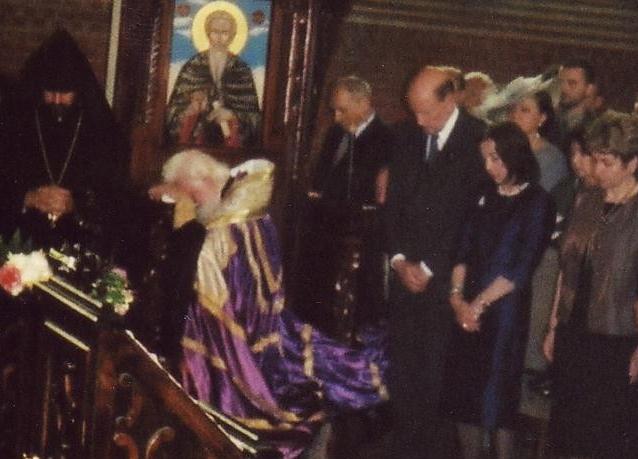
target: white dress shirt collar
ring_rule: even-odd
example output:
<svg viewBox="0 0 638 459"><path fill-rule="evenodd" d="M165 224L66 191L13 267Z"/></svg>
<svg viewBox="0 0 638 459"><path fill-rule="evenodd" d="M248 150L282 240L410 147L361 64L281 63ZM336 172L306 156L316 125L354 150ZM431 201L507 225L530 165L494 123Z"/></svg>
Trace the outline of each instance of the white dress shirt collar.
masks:
<svg viewBox="0 0 638 459"><path fill-rule="evenodd" d="M443 127L438 133L437 143L438 145L438 150L442 151L458 119L459 115L459 111L458 107L455 107L454 110Z"/></svg>
<svg viewBox="0 0 638 459"><path fill-rule="evenodd" d="M363 132L370 124L373 120L376 114L373 110L371 115L362 123L357 127L354 133L355 138L358 138Z"/></svg>

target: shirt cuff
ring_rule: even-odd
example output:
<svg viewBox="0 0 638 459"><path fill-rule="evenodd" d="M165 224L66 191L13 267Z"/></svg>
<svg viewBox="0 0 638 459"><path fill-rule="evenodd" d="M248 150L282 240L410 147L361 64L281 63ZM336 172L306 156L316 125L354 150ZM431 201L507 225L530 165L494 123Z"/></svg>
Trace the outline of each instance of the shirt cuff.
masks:
<svg viewBox="0 0 638 459"><path fill-rule="evenodd" d="M424 271L427 276L432 277L433 277L434 273L433 272L428 266L425 262L421 261L420 264L421 269Z"/></svg>
<svg viewBox="0 0 638 459"><path fill-rule="evenodd" d="M405 261L406 259L405 255L401 253L398 253L391 257L390 261L390 265L394 270L395 266L395 263L401 261ZM425 262L421 261L420 264L421 269L422 269L427 276L432 277L433 277L434 273L433 272Z"/></svg>
<svg viewBox="0 0 638 459"><path fill-rule="evenodd" d="M400 261L405 261L406 258L404 254L399 253L397 254L396 254L390 258L390 265L393 269L395 268L395 264Z"/></svg>

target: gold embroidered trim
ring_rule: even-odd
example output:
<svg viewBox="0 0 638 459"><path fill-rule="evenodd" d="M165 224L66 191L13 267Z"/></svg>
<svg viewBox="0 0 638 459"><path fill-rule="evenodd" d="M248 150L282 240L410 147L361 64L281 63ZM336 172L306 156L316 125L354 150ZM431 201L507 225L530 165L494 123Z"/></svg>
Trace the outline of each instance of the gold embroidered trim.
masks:
<svg viewBox="0 0 638 459"><path fill-rule="evenodd" d="M230 259L237 251L237 245L233 239L230 228L219 228L208 232L197 262L197 280L195 288L198 293L201 303L212 312L223 307L228 300L228 288L223 270L227 267ZM205 302L201 300L205 297L209 300Z"/></svg>
<svg viewBox="0 0 638 459"><path fill-rule="evenodd" d="M261 418L254 418L232 417L235 419L250 428L258 430L290 430L294 428L294 425L286 422L278 424L274 424L269 420ZM326 419L326 414L322 411L318 411L304 420L308 422L320 422Z"/></svg>
<svg viewBox="0 0 638 459"><path fill-rule="evenodd" d="M249 418L233 417L237 420L246 426L252 429L265 431L276 430L288 431L293 429L293 425L289 423L284 423L273 425L270 421L266 419L254 418Z"/></svg>
<svg viewBox="0 0 638 459"><path fill-rule="evenodd" d="M217 356L211 356L209 360L210 360L211 364L216 368L223 371L227 371L227 368L224 360L221 358Z"/></svg>
<svg viewBox="0 0 638 459"><path fill-rule="evenodd" d="M314 378L314 359L313 348L311 340L312 332L312 326L308 324L304 324L301 333L301 337L304 343L303 356L304 374L310 378Z"/></svg>
<svg viewBox="0 0 638 459"><path fill-rule="evenodd" d="M253 225L241 224L241 230L244 242L244 246L246 251L246 258L249 264L252 275L256 283L255 292L255 301L259 308L260 312L265 314L269 312L269 305L263 295L262 274L254 254L251 242L251 230ZM253 231L256 233L259 231Z"/></svg>
<svg viewBox="0 0 638 459"><path fill-rule="evenodd" d="M279 314L283 311L285 304L285 300L284 296L277 296L273 301L273 313L275 314Z"/></svg>
<svg viewBox="0 0 638 459"><path fill-rule="evenodd" d="M238 378L233 376L231 379L233 383L244 396L263 411L270 414L283 421L289 423L298 423L303 420L293 412L285 411L261 397L256 395L251 391L250 386ZM225 361L220 357L211 355L203 344L188 337L182 337L182 343L183 347L198 353L207 358L211 363L214 368L224 372L228 371Z"/></svg>
<svg viewBox="0 0 638 459"><path fill-rule="evenodd" d="M268 214L262 209L256 211L252 211L245 209L240 209L232 212L232 213L219 216L212 221L206 224L206 229L214 229L228 226L234 224L242 224L252 220L259 219L264 217Z"/></svg>
<svg viewBox="0 0 638 459"><path fill-rule="evenodd" d="M223 311L223 307L207 296L202 294L199 295L199 300L214 317L219 320L222 325L234 336L245 342L247 340L244 328L231 317Z"/></svg>
<svg viewBox="0 0 638 459"><path fill-rule="evenodd" d="M208 352L206 348L202 343L192 339L188 337L182 337L181 343L184 348L205 356L208 356Z"/></svg>
<svg viewBox="0 0 638 459"><path fill-rule="evenodd" d="M266 336L260 338L251 348L252 352L256 353L260 353L264 351L268 346L279 344L281 340L280 333L274 332Z"/></svg>
<svg viewBox="0 0 638 459"><path fill-rule="evenodd" d="M252 393L249 386L242 381L235 377L231 377L233 382L246 398L250 400L263 411L268 413L281 420L292 423L298 423L302 421L302 419L292 412L282 410L268 401Z"/></svg>
<svg viewBox="0 0 638 459"><path fill-rule="evenodd" d="M262 267L270 292L277 292L281 288L282 276L282 270L279 270L276 278L272 271L270 261L266 249L265 249L261 232L258 226L256 224L255 233L255 244L259 259L262 261Z"/></svg>
<svg viewBox="0 0 638 459"><path fill-rule="evenodd" d="M378 366L374 363L370 363L371 382L373 386L377 391L382 400L388 400L389 398L387 387L382 383Z"/></svg>

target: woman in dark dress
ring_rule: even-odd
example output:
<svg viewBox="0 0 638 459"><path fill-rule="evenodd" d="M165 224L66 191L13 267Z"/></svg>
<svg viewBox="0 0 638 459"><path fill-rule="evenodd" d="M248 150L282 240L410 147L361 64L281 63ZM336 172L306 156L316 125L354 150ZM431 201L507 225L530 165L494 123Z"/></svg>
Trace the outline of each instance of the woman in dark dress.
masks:
<svg viewBox="0 0 638 459"><path fill-rule="evenodd" d="M546 357L555 364L554 402L550 419L550 441L553 451L563 457L626 459L638 457L638 322L638 182L636 178L638 165L638 118L623 114L608 114L597 120L588 130L585 141L594 158L594 176L599 189L589 189L578 195L561 250L561 273L556 301L544 347Z"/></svg>
<svg viewBox="0 0 638 459"><path fill-rule="evenodd" d="M447 383L443 409L456 422L465 458L479 458L485 435L495 434L496 450L499 458L513 457L513 420L518 410L530 304L530 281L540 256L548 244L555 216L553 206L548 194L538 184L538 166L525 134L514 123L504 123L490 128L481 144L481 153L492 182L474 206L464 229L457 260L452 274L450 300L458 325L454 331L446 372Z"/></svg>

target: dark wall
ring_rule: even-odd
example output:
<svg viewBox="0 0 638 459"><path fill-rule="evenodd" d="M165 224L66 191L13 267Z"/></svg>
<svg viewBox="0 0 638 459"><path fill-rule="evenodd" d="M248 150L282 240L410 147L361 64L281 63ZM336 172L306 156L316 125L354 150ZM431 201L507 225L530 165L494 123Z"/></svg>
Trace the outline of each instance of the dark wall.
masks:
<svg viewBox="0 0 638 459"><path fill-rule="evenodd" d="M601 85L611 106L620 110L630 110L638 89L638 79L635 75L638 61L638 43L635 39L638 28L638 3L606 0L570 1L529 0L523 1L492 0L476 1L356 0L340 32L338 49L328 64L327 82L345 74L356 73L369 80L374 87L376 105L380 116L391 123L406 115L403 103L403 88L410 74L424 64L440 64L456 66L467 72L477 70L488 73L498 83L507 83L518 75L531 76L542 72L549 66L575 56L589 58L601 77ZM323 96L315 132L312 152L305 158L307 171L311 173L323 133L329 123L328 95L326 86L319 89Z"/></svg>
<svg viewBox="0 0 638 459"><path fill-rule="evenodd" d="M59 26L66 28L76 39L91 63L99 81L104 84L106 77L111 24L112 0L2 0L0 11L0 74L12 78L16 78L26 58L33 51Z"/></svg>
<svg viewBox="0 0 638 459"><path fill-rule="evenodd" d="M612 107L628 111L638 90L638 79L635 70L638 59L638 43L635 39L638 26L638 5L635 1L589 0L574 1L536 0L355 0L351 11L336 33L337 50L323 66L328 82L341 75L355 72L370 80L375 88L376 105L381 116L388 121L396 121L405 115L402 99L402 89L408 75L423 64L447 64L460 67L463 71L480 70L491 75L496 82L504 83L519 75L533 75L570 56L584 56L592 61L602 78L602 85ZM76 38L92 64L98 78L103 84L106 78L113 0L3 0L0 17L0 75L15 77L28 55L59 25L67 28ZM326 89L324 85L316 89L321 96L318 118L314 126L313 149L302 159L306 176L311 171L318 146L329 120Z"/></svg>

